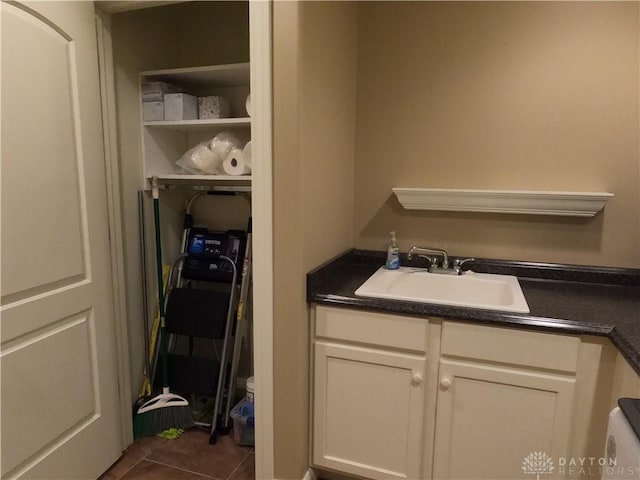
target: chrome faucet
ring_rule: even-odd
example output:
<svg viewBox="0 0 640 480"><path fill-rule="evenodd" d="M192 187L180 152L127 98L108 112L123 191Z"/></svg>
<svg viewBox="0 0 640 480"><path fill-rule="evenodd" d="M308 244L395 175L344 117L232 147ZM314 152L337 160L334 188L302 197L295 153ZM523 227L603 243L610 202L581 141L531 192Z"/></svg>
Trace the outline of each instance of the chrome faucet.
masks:
<svg viewBox="0 0 640 480"><path fill-rule="evenodd" d="M430 248L428 247L412 246L409 250L407 256L407 260L412 260L413 256L416 254L421 257L430 260L431 264L428 271L435 271L440 268L447 270L449 266L448 255L444 250ZM437 260L427 256L430 255L441 255L443 259L441 267L437 267ZM458 273L453 271L450 273Z"/></svg>

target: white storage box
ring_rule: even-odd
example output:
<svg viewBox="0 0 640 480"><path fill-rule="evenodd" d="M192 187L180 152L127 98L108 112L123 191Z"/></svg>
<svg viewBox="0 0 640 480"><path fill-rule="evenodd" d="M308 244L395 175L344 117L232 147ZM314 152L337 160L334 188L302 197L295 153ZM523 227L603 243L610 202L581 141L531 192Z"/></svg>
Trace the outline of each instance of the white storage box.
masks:
<svg viewBox="0 0 640 480"><path fill-rule="evenodd" d="M192 120L198 118L198 112L197 97L183 93L177 93L173 94L164 94L164 120Z"/></svg>
<svg viewBox="0 0 640 480"><path fill-rule="evenodd" d="M143 102L143 121L162 121L164 118L164 103L161 101L154 101L152 102Z"/></svg>
<svg viewBox="0 0 640 480"><path fill-rule="evenodd" d="M143 82L141 86L142 102L162 102L164 94L174 93L178 93L182 92L182 89L174 85L159 81L153 82Z"/></svg>
<svg viewBox="0 0 640 480"><path fill-rule="evenodd" d="M198 115L200 119L211 119L228 118L230 114L230 109L229 102L223 97L215 96L198 97Z"/></svg>

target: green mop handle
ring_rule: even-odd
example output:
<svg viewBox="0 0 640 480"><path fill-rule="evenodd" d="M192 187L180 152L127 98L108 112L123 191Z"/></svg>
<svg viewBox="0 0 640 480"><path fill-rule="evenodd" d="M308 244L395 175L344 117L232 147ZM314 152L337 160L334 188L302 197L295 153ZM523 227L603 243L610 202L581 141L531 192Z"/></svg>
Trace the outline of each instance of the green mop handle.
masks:
<svg viewBox="0 0 640 480"><path fill-rule="evenodd" d="M167 388L169 384L168 367L168 339L166 334L165 325L164 291L163 278L163 265L161 247L160 222L159 199L158 178L154 176L151 181L154 212L156 259L156 267L157 273L160 326L160 338L161 358L162 376L163 388Z"/></svg>

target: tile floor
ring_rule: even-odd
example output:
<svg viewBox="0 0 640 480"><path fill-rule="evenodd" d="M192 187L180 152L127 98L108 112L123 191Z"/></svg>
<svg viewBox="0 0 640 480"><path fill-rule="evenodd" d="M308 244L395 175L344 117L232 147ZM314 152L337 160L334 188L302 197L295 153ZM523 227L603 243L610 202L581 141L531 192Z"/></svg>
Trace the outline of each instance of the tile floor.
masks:
<svg viewBox="0 0 640 480"><path fill-rule="evenodd" d="M209 432L197 429L191 429L174 441L155 436L147 437L137 440L125 451L123 455L99 480L204 480L208 479L221 480L254 480L255 457L253 447L237 446L232 433L219 436L216 445L209 445Z"/></svg>

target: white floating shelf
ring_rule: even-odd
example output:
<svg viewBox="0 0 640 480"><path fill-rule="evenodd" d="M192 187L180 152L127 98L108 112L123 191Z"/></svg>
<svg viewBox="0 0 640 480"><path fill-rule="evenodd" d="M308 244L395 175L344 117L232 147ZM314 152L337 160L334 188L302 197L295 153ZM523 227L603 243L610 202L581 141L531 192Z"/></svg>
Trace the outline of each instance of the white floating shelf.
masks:
<svg viewBox="0 0 640 480"><path fill-rule="evenodd" d="M455 211L498 213L589 217L593 216L602 209L607 201L615 195L611 193L599 192L567 192L545 191L495 190L449 189L421 188L392 188L393 191L405 209L420 210Z"/></svg>

